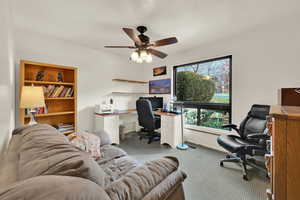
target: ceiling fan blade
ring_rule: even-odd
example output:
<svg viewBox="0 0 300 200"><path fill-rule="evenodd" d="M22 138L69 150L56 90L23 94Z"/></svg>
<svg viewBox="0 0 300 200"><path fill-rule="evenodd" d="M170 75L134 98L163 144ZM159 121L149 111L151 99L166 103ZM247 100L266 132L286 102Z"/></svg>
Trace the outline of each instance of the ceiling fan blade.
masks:
<svg viewBox="0 0 300 200"><path fill-rule="evenodd" d="M160 51L156 50L150 48L149 50L148 48L148 52L158 57L163 59L164 58L168 56L167 54Z"/></svg>
<svg viewBox="0 0 300 200"><path fill-rule="evenodd" d="M123 31L134 41L136 45L141 46L142 44L141 40L140 39L135 33L133 29L127 28L123 28Z"/></svg>
<svg viewBox="0 0 300 200"><path fill-rule="evenodd" d="M167 38L160 40L156 41L151 45L156 47L161 46L170 45L178 42L177 38L175 37L169 37L171 38Z"/></svg>
<svg viewBox="0 0 300 200"><path fill-rule="evenodd" d="M134 49L137 47L131 46L103 46L106 48L125 48Z"/></svg>

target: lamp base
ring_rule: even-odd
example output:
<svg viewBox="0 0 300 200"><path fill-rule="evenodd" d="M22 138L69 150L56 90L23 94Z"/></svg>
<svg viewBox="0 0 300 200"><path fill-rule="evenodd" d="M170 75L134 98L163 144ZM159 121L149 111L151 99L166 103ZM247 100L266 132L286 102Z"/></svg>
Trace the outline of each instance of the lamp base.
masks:
<svg viewBox="0 0 300 200"><path fill-rule="evenodd" d="M34 125L38 123L36 121L34 115L36 111L32 109L31 111L30 109L30 120L28 124L29 125Z"/></svg>
<svg viewBox="0 0 300 200"><path fill-rule="evenodd" d="M182 150L186 150L190 147L188 145L184 144L180 144L176 146L178 148L176 149Z"/></svg>

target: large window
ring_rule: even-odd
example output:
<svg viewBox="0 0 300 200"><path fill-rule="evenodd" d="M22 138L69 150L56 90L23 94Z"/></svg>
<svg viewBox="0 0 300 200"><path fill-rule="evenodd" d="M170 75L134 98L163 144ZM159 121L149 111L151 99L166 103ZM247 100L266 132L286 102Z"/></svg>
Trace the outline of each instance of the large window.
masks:
<svg viewBox="0 0 300 200"><path fill-rule="evenodd" d="M185 115L185 123L192 125L221 129L221 126L231 122L231 70L232 56L227 56L198 62L176 66L174 68L174 93L178 101L184 101L185 110L184 108Z"/></svg>

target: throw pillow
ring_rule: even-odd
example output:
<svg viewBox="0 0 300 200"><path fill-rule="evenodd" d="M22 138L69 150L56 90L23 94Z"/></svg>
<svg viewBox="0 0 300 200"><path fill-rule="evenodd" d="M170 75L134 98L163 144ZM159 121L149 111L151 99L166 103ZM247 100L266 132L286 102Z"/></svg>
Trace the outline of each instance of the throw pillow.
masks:
<svg viewBox="0 0 300 200"><path fill-rule="evenodd" d="M97 136L93 134L86 132L78 132L68 135L68 137L71 143L72 144L78 147L84 151L90 153L92 157L96 159L101 158L100 145L101 144L100 137Z"/></svg>

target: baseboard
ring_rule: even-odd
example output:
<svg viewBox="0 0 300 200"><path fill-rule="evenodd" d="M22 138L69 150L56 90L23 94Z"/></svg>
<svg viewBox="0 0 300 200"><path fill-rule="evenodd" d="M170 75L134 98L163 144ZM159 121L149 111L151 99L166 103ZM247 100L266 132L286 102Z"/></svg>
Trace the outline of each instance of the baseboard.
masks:
<svg viewBox="0 0 300 200"><path fill-rule="evenodd" d="M194 130L186 129L185 130L185 139L188 143L189 142L199 145L212 149L223 152L226 152L223 148L218 145L217 140L218 135L208 133Z"/></svg>

